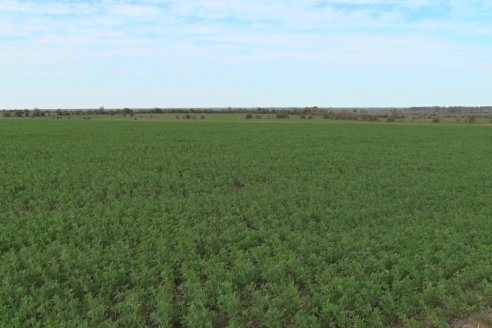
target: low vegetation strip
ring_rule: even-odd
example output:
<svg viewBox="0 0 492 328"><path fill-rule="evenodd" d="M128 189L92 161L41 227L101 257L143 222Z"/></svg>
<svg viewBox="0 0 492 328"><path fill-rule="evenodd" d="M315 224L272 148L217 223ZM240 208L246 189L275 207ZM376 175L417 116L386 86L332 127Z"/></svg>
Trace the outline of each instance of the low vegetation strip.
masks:
<svg viewBox="0 0 492 328"><path fill-rule="evenodd" d="M311 122L295 124L255 123L215 123L204 120L195 124L142 121L53 120L0 120L0 326L142 327L446 327L492 306L492 133L488 126L363 124L355 123L326 124Z"/></svg>

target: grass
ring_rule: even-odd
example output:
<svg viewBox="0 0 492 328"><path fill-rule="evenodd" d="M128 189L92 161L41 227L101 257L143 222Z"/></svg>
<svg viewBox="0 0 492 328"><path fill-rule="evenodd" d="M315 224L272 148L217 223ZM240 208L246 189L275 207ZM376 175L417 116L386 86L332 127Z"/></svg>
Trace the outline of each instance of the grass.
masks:
<svg viewBox="0 0 492 328"><path fill-rule="evenodd" d="M300 120L296 124L247 120L239 121L196 120L194 124L161 121L99 120L0 120L0 324L4 326L133 327L209 326L220 327L319 327L448 327L457 318L473 318L492 304L492 208L491 131L489 126L426 124L350 123Z"/></svg>

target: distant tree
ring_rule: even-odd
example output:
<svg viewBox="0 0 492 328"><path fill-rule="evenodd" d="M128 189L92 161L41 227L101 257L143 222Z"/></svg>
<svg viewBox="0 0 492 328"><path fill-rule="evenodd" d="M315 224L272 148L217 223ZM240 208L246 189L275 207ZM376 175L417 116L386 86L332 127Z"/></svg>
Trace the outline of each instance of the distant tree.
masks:
<svg viewBox="0 0 492 328"><path fill-rule="evenodd" d="M134 111L128 108L124 108L122 111L123 114L126 115L131 115L133 112Z"/></svg>
<svg viewBox="0 0 492 328"><path fill-rule="evenodd" d="M252 119L253 118L253 114L252 113L248 113L245 115L245 119Z"/></svg>
<svg viewBox="0 0 492 328"><path fill-rule="evenodd" d="M323 113L323 119L334 119L335 115L334 114L332 111L328 111L328 112Z"/></svg>
<svg viewBox="0 0 492 328"><path fill-rule="evenodd" d="M2 110L2 117L6 117L7 118L12 116L10 111L8 111L4 110L3 112Z"/></svg>
<svg viewBox="0 0 492 328"><path fill-rule="evenodd" d="M43 115L43 112L37 108L35 108L32 113L33 118L34 117L38 117Z"/></svg>

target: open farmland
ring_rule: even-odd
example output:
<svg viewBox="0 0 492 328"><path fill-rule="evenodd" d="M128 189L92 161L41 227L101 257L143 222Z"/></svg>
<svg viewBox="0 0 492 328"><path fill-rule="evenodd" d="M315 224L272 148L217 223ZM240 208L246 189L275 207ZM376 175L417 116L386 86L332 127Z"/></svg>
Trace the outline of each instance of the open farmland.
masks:
<svg viewBox="0 0 492 328"><path fill-rule="evenodd" d="M191 122L75 120L0 120L0 323L6 327L43 326L91 327L373 327L446 327L452 323L489 310L492 303L492 134L491 126L414 124L302 122L213 122L209 120Z"/></svg>

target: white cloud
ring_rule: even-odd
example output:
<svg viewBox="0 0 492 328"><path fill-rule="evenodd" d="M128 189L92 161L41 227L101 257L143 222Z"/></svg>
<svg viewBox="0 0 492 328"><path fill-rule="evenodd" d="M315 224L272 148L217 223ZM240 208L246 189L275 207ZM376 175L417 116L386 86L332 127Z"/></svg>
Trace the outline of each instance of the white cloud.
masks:
<svg viewBox="0 0 492 328"><path fill-rule="evenodd" d="M156 19L163 13L159 7L148 5L123 4L118 4L108 8L109 15L120 15L127 16L132 18L149 19Z"/></svg>
<svg viewBox="0 0 492 328"><path fill-rule="evenodd" d="M96 13L99 6L90 3L73 1L74 2L56 1L34 2L30 1L12 0L5 0L0 3L0 12L4 13L13 13L31 15L53 15L88 14L92 14Z"/></svg>
<svg viewBox="0 0 492 328"><path fill-rule="evenodd" d="M129 0L73 1L38 1L7 0L0 3L0 41L9 51L0 53L0 59L6 62L48 62L127 57L154 58L212 58L233 61L263 58L270 60L276 58L316 61L331 61L335 63L387 63L406 65L413 63L431 65L456 65L458 52L470 60L461 65L485 65L492 50L492 46L461 39L492 37L492 27L490 23L471 20L456 20L441 17L406 20L407 11L445 5L444 1L434 0L393 1L389 0L307 0L303 1L285 0L204 0L134 1ZM450 1L453 15L467 16L479 9L486 12L492 5L485 1L460 2Z"/></svg>

